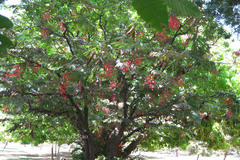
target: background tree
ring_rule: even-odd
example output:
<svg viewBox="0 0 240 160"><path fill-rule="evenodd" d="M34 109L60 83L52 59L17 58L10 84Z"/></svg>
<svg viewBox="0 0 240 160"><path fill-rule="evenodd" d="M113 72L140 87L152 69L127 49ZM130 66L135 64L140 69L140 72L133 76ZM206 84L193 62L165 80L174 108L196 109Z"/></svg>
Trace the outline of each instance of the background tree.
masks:
<svg viewBox="0 0 240 160"><path fill-rule="evenodd" d="M240 32L239 27L239 22L240 12L239 8L240 2L237 0L224 0L220 1L216 0L195 0L196 4L197 4L202 7L206 16L214 18L217 22L223 26L224 25L229 25L234 33L239 35Z"/></svg>
<svg viewBox="0 0 240 160"><path fill-rule="evenodd" d="M207 78L217 71L214 63L210 61L206 54L214 43L213 39L227 33L214 22L209 23L209 19L203 16L198 18L192 17L182 17L177 15L184 15L185 11L175 13L176 7L173 1L149 4L150 6L155 5L165 8L163 11L166 16L163 23L160 18L158 27L155 20L148 22L149 14L139 11L144 7L133 1L120 0L110 1L103 0L83 1L53 1L42 0L37 2L22 1L26 4L15 9L25 12L15 21L13 40L17 42L16 50L13 50L1 59L1 82L5 89L1 93L2 109L9 114L13 115L13 119L25 119L22 121L10 121L21 129L22 133L30 132L21 139L38 143L58 137L60 129L53 138L41 138L53 132L42 134L36 126L38 123L45 131L48 126L68 126L71 130L65 132L78 134L85 159L92 160L100 156L104 156L111 160L115 157L127 158L144 138L153 136L152 130L162 129L161 136L166 139L169 146L184 146L179 143L174 143L167 137L179 131L179 141L184 140L184 145L193 137L203 140L201 131L208 133L213 123L233 117L239 120L239 103L234 104L231 108L227 108L224 100L231 98L236 101L236 96L225 92L219 92L220 87L208 87L209 83L215 83ZM199 12L194 4L182 0L180 4L187 9L199 15ZM204 125L200 113L206 113L212 123ZM150 24L146 24L138 15L138 14ZM16 134L14 126L11 133ZM191 4L188 9L184 4ZM34 121L34 125L27 125ZM176 131L170 131L173 127ZM167 10L167 6L171 8Z"/></svg>

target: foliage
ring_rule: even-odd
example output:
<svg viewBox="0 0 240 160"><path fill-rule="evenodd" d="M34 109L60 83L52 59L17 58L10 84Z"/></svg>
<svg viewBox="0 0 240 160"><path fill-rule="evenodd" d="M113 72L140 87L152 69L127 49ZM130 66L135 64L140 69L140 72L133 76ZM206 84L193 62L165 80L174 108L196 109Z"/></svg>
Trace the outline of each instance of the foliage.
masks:
<svg viewBox="0 0 240 160"><path fill-rule="evenodd" d="M162 32L158 32L147 24L139 17L136 10L131 6L132 0L115 0L69 1L41 0L37 2L32 2L25 0L25 5L17 7L15 12L24 11L20 18L14 20L14 32L11 38L17 42L16 49L11 51L1 59L1 83L4 88L1 92L1 107L4 112L12 116L7 128L14 138L23 142L36 144L45 141L66 141L70 142L77 139L81 145L84 158L90 160L103 156L110 160L116 158L127 158L131 152L135 150L139 144L148 149L156 149L164 146L186 148L190 140L198 140L212 143L209 135L214 134L221 139L211 139L220 144L225 144L221 134L213 127L222 122L231 123L239 119L239 104L238 99L227 82L225 71L217 71L217 66L211 61L207 54L211 47L220 36L227 33L210 18L203 16L198 18L177 16L175 12L169 10L169 20ZM220 126L228 134L237 124ZM230 136L238 138L237 132L233 132ZM217 150L222 146L208 146ZM78 140L75 135L79 135Z"/></svg>
<svg viewBox="0 0 240 160"><path fill-rule="evenodd" d="M7 36L0 34L0 53L1 55L5 53L6 53L6 49L8 48L12 48L13 47L13 43L7 38ZM9 19L2 15L0 15L0 27L1 31L3 29L9 29L13 27L13 24ZM0 4L4 2L5 1L0 1Z"/></svg>
<svg viewBox="0 0 240 160"><path fill-rule="evenodd" d="M240 2L237 0L226 0L222 1L212 0L208 1L204 0L195 0L195 2L199 5L203 6L205 14L210 17L213 17L219 24L224 25L226 24L227 25L231 26L232 30L236 33L234 34L238 34L240 33L239 26L239 22L240 12L239 8Z"/></svg>
<svg viewBox="0 0 240 160"><path fill-rule="evenodd" d="M169 7L179 14L177 15L183 16L187 16L200 17L200 11L197 6L193 3L187 0L153 0L149 1L143 0L133 0L132 3L133 6L141 17L143 19L159 31L162 31L162 27L161 24L168 26L168 12L167 7Z"/></svg>

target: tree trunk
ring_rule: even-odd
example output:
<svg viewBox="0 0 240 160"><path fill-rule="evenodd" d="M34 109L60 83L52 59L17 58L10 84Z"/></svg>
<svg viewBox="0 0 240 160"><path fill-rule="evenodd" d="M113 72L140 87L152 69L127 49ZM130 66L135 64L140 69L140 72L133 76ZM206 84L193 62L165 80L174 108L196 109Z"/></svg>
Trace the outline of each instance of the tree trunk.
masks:
<svg viewBox="0 0 240 160"><path fill-rule="evenodd" d="M141 140L142 138L142 136L139 136L136 140L132 141L124 151L122 154L122 158L127 158L131 153L133 151L137 148L137 146Z"/></svg>
<svg viewBox="0 0 240 160"><path fill-rule="evenodd" d="M58 145L58 148L57 159L58 160L60 159L60 149L61 145Z"/></svg>
<svg viewBox="0 0 240 160"><path fill-rule="evenodd" d="M8 140L5 144L4 148L5 150L8 144Z"/></svg>
<svg viewBox="0 0 240 160"><path fill-rule="evenodd" d="M113 134L111 139L110 140L108 149L108 153L107 160L113 160L117 153L118 145L119 145L119 141L118 136L117 136L114 134Z"/></svg>
<svg viewBox="0 0 240 160"><path fill-rule="evenodd" d="M53 159L54 155L53 149L53 145L52 143L51 152L51 160L54 160L54 157Z"/></svg>
<svg viewBox="0 0 240 160"><path fill-rule="evenodd" d="M95 148L93 139L91 135L89 133L89 135L85 137L84 142L84 150L83 148L84 154L84 160L95 160Z"/></svg>
<svg viewBox="0 0 240 160"><path fill-rule="evenodd" d="M226 151L224 155L224 160L226 160L227 154L228 156L228 151Z"/></svg>
<svg viewBox="0 0 240 160"><path fill-rule="evenodd" d="M176 150L176 157L178 157L178 147Z"/></svg>
<svg viewBox="0 0 240 160"><path fill-rule="evenodd" d="M198 153L197 160L199 160L199 156L200 156Z"/></svg>

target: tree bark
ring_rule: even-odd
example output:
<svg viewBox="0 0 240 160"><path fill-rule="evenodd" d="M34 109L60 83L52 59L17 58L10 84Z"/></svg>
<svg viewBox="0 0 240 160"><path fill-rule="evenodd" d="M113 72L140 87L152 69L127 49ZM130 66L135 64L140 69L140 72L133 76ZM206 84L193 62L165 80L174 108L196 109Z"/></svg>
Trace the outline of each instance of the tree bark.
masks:
<svg viewBox="0 0 240 160"><path fill-rule="evenodd" d="M84 141L84 160L95 160L95 148L93 139L91 135L89 134L85 137L83 138L85 138Z"/></svg>
<svg viewBox="0 0 240 160"><path fill-rule="evenodd" d="M58 148L57 159L58 160L60 159L60 149L61 145L58 145Z"/></svg>
<svg viewBox="0 0 240 160"><path fill-rule="evenodd" d="M53 157L54 157L53 153L54 155L53 150L53 145L52 143L51 152L51 160L55 160L54 159Z"/></svg>
<svg viewBox="0 0 240 160"><path fill-rule="evenodd" d="M228 156L228 151L226 151L224 155L224 160L226 160L227 154Z"/></svg>
<svg viewBox="0 0 240 160"><path fill-rule="evenodd" d="M8 144L8 140L5 144L4 148L5 150Z"/></svg>
<svg viewBox="0 0 240 160"><path fill-rule="evenodd" d="M114 134L113 134L111 139L109 143L108 153L107 160L113 160L117 153L118 145L119 145L119 141L118 136L117 136Z"/></svg>
<svg viewBox="0 0 240 160"><path fill-rule="evenodd" d="M127 158L131 153L133 151L137 148L137 146L141 140L142 138L142 136L139 136L136 140L132 141L129 145L124 151L122 154L122 158Z"/></svg>
<svg viewBox="0 0 240 160"><path fill-rule="evenodd" d="M198 153L197 160L199 160L199 156L200 156Z"/></svg>

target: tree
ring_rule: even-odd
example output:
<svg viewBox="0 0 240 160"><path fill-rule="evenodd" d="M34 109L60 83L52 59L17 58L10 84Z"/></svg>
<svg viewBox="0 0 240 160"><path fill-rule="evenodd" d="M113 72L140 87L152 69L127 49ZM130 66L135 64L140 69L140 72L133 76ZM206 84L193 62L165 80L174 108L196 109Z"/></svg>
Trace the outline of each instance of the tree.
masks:
<svg viewBox="0 0 240 160"><path fill-rule="evenodd" d="M218 88L208 87L209 81L202 77L211 76L216 70L216 65L205 56L214 40L211 32L216 39L226 32L214 22L209 23L209 19L205 17L180 17L173 10L169 10L168 25L159 22L163 29L156 25L155 21L148 22L144 14L140 13L141 7L133 0L133 8L130 0L122 0L108 1L104 0L80 1L54 1L42 0L37 2L24 1L25 5L18 9L25 10L20 19L15 20L13 40L17 42L16 49L7 54L2 60L1 82L4 88L1 92L3 107L4 111L18 119L34 119L42 125L47 124L44 130L49 126L71 124L71 129L75 130L75 134L79 134L80 142L83 148L83 155L85 159L91 160L103 155L109 160L119 157L126 158L138 145L145 138L152 135L151 130L161 128L168 144L172 142L165 134L175 135L170 129L175 127L179 132L180 136L187 142L190 136L195 137L201 136L198 126L202 126L201 112L211 113L215 122L232 116L238 118L239 104L235 105L231 108L227 109L221 97L230 98L228 93L219 94ZM20 139L24 140L28 138L28 142L32 139L51 140L52 138L41 138L38 128L14 120L20 129L31 133ZM137 11L150 25L145 23L138 15ZM220 105L213 112L213 105ZM191 135L182 137L180 132ZM166 7L166 3L158 3L161 5ZM168 6L172 6L169 0ZM231 116L227 113L231 110ZM181 15L181 10L177 13ZM33 133L35 136L29 137ZM185 4L193 4L189 2ZM158 31L151 27L155 27Z"/></svg>
<svg viewBox="0 0 240 160"><path fill-rule="evenodd" d="M204 8L204 12L206 16L213 17L217 22L223 26L224 25L229 25L232 29L235 34L239 34L240 33L239 26L239 22L240 12L239 8L240 2L237 0L222 0L224 1L212 0L208 1L204 0L195 0L196 3Z"/></svg>

